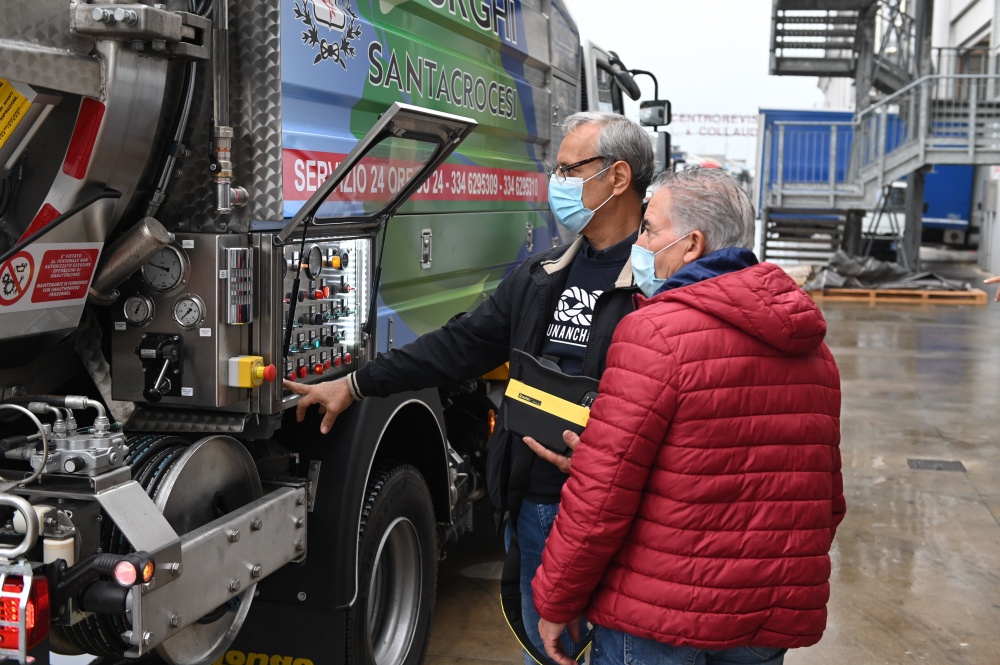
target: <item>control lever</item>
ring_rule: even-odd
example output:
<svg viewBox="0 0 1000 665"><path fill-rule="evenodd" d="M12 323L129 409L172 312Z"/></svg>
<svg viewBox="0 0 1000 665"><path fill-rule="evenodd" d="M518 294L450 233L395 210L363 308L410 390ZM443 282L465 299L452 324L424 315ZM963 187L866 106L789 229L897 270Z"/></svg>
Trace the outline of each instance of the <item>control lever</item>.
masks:
<svg viewBox="0 0 1000 665"><path fill-rule="evenodd" d="M147 370L152 370L158 367L158 372L154 381L143 390L143 396L148 402L157 403L161 401L164 395L170 393L173 387L171 381L166 375L173 365L175 375L181 359L181 343L179 338L175 336L157 336L153 341L155 346L145 343L136 350ZM162 360L162 365L151 365Z"/></svg>

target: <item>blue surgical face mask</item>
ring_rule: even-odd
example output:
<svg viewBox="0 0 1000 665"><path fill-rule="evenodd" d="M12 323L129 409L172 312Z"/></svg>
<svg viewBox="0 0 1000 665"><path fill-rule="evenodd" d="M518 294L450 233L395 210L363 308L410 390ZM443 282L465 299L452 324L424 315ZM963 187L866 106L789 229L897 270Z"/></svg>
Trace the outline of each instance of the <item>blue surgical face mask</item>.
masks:
<svg viewBox="0 0 1000 665"><path fill-rule="evenodd" d="M597 210L613 198L614 193L603 203L593 210L586 208L582 200L584 183L606 172L611 167L607 167L590 178L584 179L577 177L566 177L563 182L559 182L554 174L549 179L548 196L550 207L557 221L571 232L580 233L588 224Z"/></svg>
<svg viewBox="0 0 1000 665"><path fill-rule="evenodd" d="M631 248L631 265L635 283L646 297L653 297L662 287L669 278L657 278L655 274L655 257L659 254L688 237L690 232L654 253L634 243Z"/></svg>

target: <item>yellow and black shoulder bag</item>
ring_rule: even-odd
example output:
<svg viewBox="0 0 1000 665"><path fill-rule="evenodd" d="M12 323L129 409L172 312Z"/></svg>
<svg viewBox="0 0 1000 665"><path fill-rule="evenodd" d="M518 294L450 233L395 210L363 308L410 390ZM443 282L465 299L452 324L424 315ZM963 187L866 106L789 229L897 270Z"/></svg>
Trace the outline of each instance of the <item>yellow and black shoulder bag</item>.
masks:
<svg viewBox="0 0 1000 665"><path fill-rule="evenodd" d="M505 424L508 431L521 437L529 436L548 448L564 456L572 453L561 437L567 429L580 435L588 422L590 406L596 397L599 381L593 377L565 375L555 363L514 349L510 364L510 378L504 397ZM511 541L504 564L501 580L501 603L506 620L525 651L541 665L551 665L552 661L529 640L523 621L520 582L521 559L516 526L536 455L525 446L517 446L512 452L512 466L508 492L509 520L511 528ZM592 643L592 631L582 641L573 657L578 662Z"/></svg>

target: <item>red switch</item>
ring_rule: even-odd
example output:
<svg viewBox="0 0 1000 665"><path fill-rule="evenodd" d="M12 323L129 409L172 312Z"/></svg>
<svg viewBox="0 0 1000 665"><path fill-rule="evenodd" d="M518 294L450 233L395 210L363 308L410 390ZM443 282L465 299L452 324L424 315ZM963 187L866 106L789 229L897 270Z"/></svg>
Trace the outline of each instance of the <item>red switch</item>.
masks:
<svg viewBox="0 0 1000 665"><path fill-rule="evenodd" d="M293 370L288 373L288 380L294 382L298 377L297 378L297 373Z"/></svg>
<svg viewBox="0 0 1000 665"><path fill-rule="evenodd" d="M317 375L319 375L323 373L323 365L320 363L316 363L313 367L313 373Z"/></svg>
<svg viewBox="0 0 1000 665"><path fill-rule="evenodd" d="M300 378L304 378L308 375L308 370L306 366L304 365L298 368L298 373Z"/></svg>
<svg viewBox="0 0 1000 665"><path fill-rule="evenodd" d="M332 366L332 365L330 360L325 360L323 364L324 370L330 370Z"/></svg>
<svg viewBox="0 0 1000 665"><path fill-rule="evenodd" d="M344 353L343 356L344 361L347 365L352 363L352 355L349 353Z"/></svg>
<svg viewBox="0 0 1000 665"><path fill-rule="evenodd" d="M340 367L342 364L342 360L340 356L336 356L333 362L336 367Z"/></svg>

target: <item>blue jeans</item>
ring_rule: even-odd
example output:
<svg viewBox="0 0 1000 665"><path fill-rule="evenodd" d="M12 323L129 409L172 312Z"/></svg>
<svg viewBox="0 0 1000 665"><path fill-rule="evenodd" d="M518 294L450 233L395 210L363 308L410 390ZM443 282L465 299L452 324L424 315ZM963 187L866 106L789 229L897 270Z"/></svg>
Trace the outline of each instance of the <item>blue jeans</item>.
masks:
<svg viewBox="0 0 1000 665"><path fill-rule="evenodd" d="M518 541L521 553L521 564L520 587L522 599L522 616L528 637L541 653L545 652L538 629L539 617L534 605L531 583L541 562L541 555L558 511L559 504L538 504L525 499L522 504L518 520ZM572 656L577 646L569 637L568 632L563 632L562 641L567 653ZM525 665L538 665L527 652L523 652ZM509 523L505 535L505 547L509 549L511 536Z"/></svg>
<svg viewBox="0 0 1000 665"><path fill-rule="evenodd" d="M596 626L590 665L782 665L786 649L759 647L740 647L722 650L708 650L689 647L675 647L654 640L639 638L617 630Z"/></svg>

